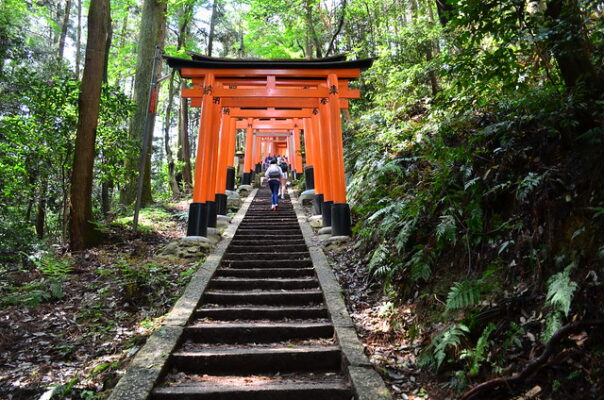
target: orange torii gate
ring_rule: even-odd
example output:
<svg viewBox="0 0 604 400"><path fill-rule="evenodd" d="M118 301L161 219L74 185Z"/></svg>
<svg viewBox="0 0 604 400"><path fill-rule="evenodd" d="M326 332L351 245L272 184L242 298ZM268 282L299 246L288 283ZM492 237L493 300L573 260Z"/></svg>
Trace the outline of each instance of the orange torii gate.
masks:
<svg viewBox="0 0 604 400"><path fill-rule="evenodd" d="M371 66L372 60L345 61L343 56L312 60L240 60L213 58L190 53L192 60L166 57L168 64L179 71L181 76L192 80L192 89L182 89L182 97L191 98L191 106L201 107L201 120L198 140L193 200L190 207L187 236L207 236L207 227L216 226L217 205L226 204L225 188L228 162L234 158L235 134L240 121L248 129L252 118L252 140L254 123L261 129L268 129L275 133L281 129L291 133L293 147L303 131L307 152L306 169L316 176L315 193L324 197L322 210L324 221L332 226L332 235L351 235L350 211L346 198L340 108L348 108L348 99L360 98L360 91L348 88L349 81L359 78L361 71ZM249 144L246 139L246 160L243 173L252 173L250 162L258 154L253 151L254 139ZM294 128L284 128L285 123L280 118L299 118ZM286 114L291 111L300 111L303 116L295 117ZM269 121L262 121L261 110ZM253 152L248 152L250 144Z"/></svg>

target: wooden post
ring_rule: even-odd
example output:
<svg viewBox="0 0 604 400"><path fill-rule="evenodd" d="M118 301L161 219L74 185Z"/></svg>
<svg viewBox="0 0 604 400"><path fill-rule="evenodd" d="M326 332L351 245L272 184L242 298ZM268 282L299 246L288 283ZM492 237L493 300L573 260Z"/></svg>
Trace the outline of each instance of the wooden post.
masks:
<svg viewBox="0 0 604 400"><path fill-rule="evenodd" d="M245 150L244 159L244 164L242 178L242 184L246 185L250 185L252 181L253 163L255 159L255 145L253 132L252 127L252 119L248 117L247 121L246 134Z"/></svg>
<svg viewBox="0 0 604 400"><path fill-rule="evenodd" d="M329 120L330 133L333 162L331 165L333 169L333 198L334 202L332 212L332 236L349 236L352 234L351 227L350 208L346 201L346 194L345 173L343 153L343 143L340 112L340 103L338 79L336 73L329 73L327 80L327 86L329 90L328 107L331 114Z"/></svg>
<svg viewBox="0 0 604 400"><path fill-rule="evenodd" d="M203 83L203 95L201 101L201 114L194 176L193 199L189 209L189 215L187 231L187 236L207 236L207 204L206 206L208 183L209 178L208 171L210 168L209 145L211 136L213 111L212 92L212 87L214 83L214 75L209 73L205 75Z"/></svg>

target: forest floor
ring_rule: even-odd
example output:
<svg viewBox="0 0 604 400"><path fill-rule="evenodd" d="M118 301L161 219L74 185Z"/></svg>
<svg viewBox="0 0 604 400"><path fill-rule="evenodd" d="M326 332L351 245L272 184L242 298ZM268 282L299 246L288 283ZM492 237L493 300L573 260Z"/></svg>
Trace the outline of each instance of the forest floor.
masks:
<svg viewBox="0 0 604 400"><path fill-rule="evenodd" d="M365 351L370 361L381 376L389 389L394 399L399 400L450 400L457 398L455 394L439 385L434 375L417 367L417 362L424 338L419 332L414 336L412 329L415 317L415 299L409 300L404 306L396 306L387 299L381 288L376 288L371 282L364 263L355 252L353 243L349 242L345 248L327 252L338 280L343 289L348 310L355 324L358 335L365 347Z"/></svg>
<svg viewBox="0 0 604 400"><path fill-rule="evenodd" d="M165 264L156 260L156 254L167 242L182 235L184 224L180 217L186 208L186 202L169 206L158 206L144 210L141 215L141 230L134 232L126 226L127 219L117 220L105 233L104 243L93 249L78 254L58 256L43 253L3 272L0 284L3 300L0 324L0 400L16 400L35 399L52 390L54 399L99 399L106 398L131 359L156 327L160 325L164 315L176 300L200 261ZM346 295L347 304L370 359L382 376L396 399L438 400L452 398L427 375L420 372L414 365L421 343L420 336L410 342L408 334L402 334L404 319L413 317L413 304L396 311L379 290L371 287L364 265L348 251L329 252Z"/></svg>
<svg viewBox="0 0 604 400"><path fill-rule="evenodd" d="M139 231L135 232L126 227L127 219L116 221L106 230L103 245L81 253L61 256L45 253L41 253L19 265L3 266L0 276L0 295L2 311L0 318L0 400L36 399L50 390L54 390L53 399L103 399L117 381L127 363L162 320L162 316L171 308L200 262L159 263L154 254L171 239L182 236L184 224L178 217L187 205L183 203L168 207L156 206L142 211Z"/></svg>

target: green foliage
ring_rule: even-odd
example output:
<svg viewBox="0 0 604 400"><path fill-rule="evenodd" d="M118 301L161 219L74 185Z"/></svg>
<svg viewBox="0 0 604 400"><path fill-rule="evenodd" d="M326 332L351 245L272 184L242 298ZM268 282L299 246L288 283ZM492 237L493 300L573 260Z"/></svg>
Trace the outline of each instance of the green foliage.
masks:
<svg viewBox="0 0 604 400"><path fill-rule="evenodd" d="M480 296L482 289L482 280L469 280L471 281L455 282L451 288L448 294L445 309L448 311L464 308L478 304L480 300Z"/></svg>
<svg viewBox="0 0 604 400"><path fill-rule="evenodd" d="M455 350L459 347L466 334L469 333L469 329L461 323L449 326L432 340L431 344L426 347L421 354L418 363L422 368L429 367L438 370L441 366L447 356L447 352Z"/></svg>
<svg viewBox="0 0 604 400"><path fill-rule="evenodd" d="M574 292L578 287L577 283L570 280L570 271L575 267L575 263L571 263L562 271L552 276L548 279L548 289L546 297L546 302L557 310L561 312L566 316L569 314L572 297Z"/></svg>
<svg viewBox="0 0 604 400"><path fill-rule="evenodd" d="M485 354L488 349L489 345L489 337L496 327L494 323L490 323L484 330L480 337L477 341L476 346L472 349L467 349L462 351L460 357L462 359L469 359L470 367L468 373L470 376L474 376L478 374L480 368L480 364L487 359L486 354Z"/></svg>
<svg viewBox="0 0 604 400"><path fill-rule="evenodd" d="M562 271L551 276L548 280L548 288L546 296L546 304L551 307L551 311L546 315L545 326L542 336L542 340L546 342L552 337L556 330L562 326L563 318L568 316L570 310L572 298L575 291L578 287L577 283L570 280L570 271L575 267L575 263L571 263Z"/></svg>

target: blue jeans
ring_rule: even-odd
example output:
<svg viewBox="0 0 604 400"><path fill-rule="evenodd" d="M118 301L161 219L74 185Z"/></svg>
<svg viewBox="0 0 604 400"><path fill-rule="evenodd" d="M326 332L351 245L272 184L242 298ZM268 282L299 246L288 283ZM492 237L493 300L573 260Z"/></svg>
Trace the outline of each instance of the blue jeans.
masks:
<svg viewBox="0 0 604 400"><path fill-rule="evenodd" d="M271 191L272 193L271 199L272 203L272 205L278 205L279 198L278 193L279 193L280 181L279 179L269 179L268 183Z"/></svg>

